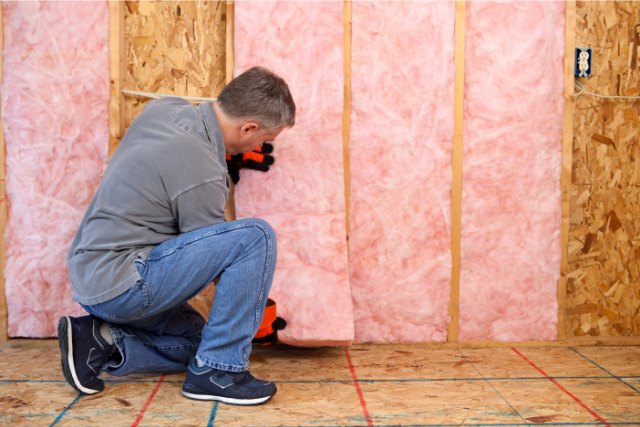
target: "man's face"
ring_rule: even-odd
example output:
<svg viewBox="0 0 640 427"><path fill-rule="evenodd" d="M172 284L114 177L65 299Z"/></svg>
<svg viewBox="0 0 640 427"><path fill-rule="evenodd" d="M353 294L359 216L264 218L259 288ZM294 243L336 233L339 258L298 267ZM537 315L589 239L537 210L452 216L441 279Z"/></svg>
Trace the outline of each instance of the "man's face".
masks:
<svg viewBox="0 0 640 427"><path fill-rule="evenodd" d="M280 128L273 132L262 133L256 124L247 124L242 127L239 139L232 149L232 153L227 150L227 154L237 154L250 152L261 146L266 142L271 142L282 132L283 128Z"/></svg>

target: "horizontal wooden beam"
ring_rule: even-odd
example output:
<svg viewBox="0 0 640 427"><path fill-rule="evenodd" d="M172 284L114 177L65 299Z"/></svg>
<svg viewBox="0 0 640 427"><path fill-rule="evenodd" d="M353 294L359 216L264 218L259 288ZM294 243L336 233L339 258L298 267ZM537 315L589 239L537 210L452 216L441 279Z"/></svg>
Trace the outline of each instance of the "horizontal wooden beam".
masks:
<svg viewBox="0 0 640 427"><path fill-rule="evenodd" d="M360 342L354 343L355 348L373 345L380 346L406 347L421 348L483 348L533 347L557 347L580 346L631 346L640 345L640 336L612 337L611 336L605 337L584 336L558 341L539 341L507 342L486 340L478 341L446 342L397 343L366 343Z"/></svg>
<svg viewBox="0 0 640 427"><path fill-rule="evenodd" d="M59 347L57 339L46 339L18 338L14 338L7 341L0 342L0 350L11 349L9 348L24 349L53 349Z"/></svg>
<svg viewBox="0 0 640 427"><path fill-rule="evenodd" d="M355 342L351 348L365 348L373 346L378 347L409 348L422 349L420 348L439 349L472 348L544 347L615 346L636 346L640 345L640 337L636 336L612 337L604 337L582 336L560 341L536 341L514 342L488 341L443 342L400 343L396 342L390 343L373 343ZM58 348L58 343L57 339L13 339L9 341L0 342L0 350L11 348L36 349Z"/></svg>

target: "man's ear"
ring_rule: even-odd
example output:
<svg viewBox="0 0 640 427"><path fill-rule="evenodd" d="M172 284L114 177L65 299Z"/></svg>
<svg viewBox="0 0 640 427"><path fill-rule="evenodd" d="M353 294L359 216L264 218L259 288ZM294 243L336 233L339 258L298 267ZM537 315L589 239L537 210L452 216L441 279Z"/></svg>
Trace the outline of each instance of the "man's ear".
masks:
<svg viewBox="0 0 640 427"><path fill-rule="evenodd" d="M246 136L258 129L258 124L250 122L249 123L245 123L241 128L241 134L242 136Z"/></svg>

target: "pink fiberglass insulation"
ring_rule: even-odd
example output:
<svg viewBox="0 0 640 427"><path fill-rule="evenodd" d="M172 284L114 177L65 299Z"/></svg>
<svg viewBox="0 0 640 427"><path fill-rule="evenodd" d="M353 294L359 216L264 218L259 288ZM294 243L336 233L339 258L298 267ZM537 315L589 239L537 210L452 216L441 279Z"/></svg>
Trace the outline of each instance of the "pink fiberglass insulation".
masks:
<svg viewBox="0 0 640 427"><path fill-rule="evenodd" d="M6 149L6 185L9 210L5 236L7 250L6 287L10 336L37 337L55 337L58 318L63 315L82 315L83 309L71 300L72 291L66 268L66 255L76 230L100 180L108 158L108 105L109 99L108 2L48 2L3 2L4 50L3 54L2 111Z"/></svg>
<svg viewBox="0 0 640 427"><path fill-rule="evenodd" d="M255 65L268 67L287 81L297 106L296 125L282 133L274 142L276 162L267 173L243 170L235 195L237 217L261 217L275 228L278 239L278 261L271 295L278 303L278 314L288 322L288 327L279 334L281 342L303 346L348 346L353 338L353 322L346 249L343 153L341 132L343 103L343 41L342 2L264 2L235 2L235 55L236 75Z"/></svg>
<svg viewBox="0 0 640 427"><path fill-rule="evenodd" d="M451 273L450 196L452 182L451 155L453 133L454 77L454 36L455 2L369 2L352 3L352 41L351 86L352 92L350 150L350 215L349 228L350 278L354 305L355 339L365 341L445 341L447 336Z"/></svg>
<svg viewBox="0 0 640 427"><path fill-rule="evenodd" d="M561 249L560 243L561 205L560 181L564 99L563 65L565 20L563 2L467 2L466 30L464 142L459 340L495 339L505 341L556 340L557 308L557 282L559 278Z"/></svg>

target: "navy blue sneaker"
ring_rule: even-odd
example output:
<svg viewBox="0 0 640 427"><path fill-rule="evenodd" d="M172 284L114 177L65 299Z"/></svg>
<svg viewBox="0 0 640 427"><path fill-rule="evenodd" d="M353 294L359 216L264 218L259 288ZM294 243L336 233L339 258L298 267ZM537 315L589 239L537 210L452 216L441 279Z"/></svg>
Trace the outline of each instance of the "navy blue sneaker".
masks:
<svg viewBox="0 0 640 427"><path fill-rule="evenodd" d="M277 388L274 383L259 380L255 378L247 371L237 373L214 369L207 366L197 367L194 358L189 364L185 382L182 388L182 392L185 397L196 400L212 400L235 405L257 405L265 403L276 394Z"/></svg>
<svg viewBox="0 0 640 427"><path fill-rule="evenodd" d="M94 394L104 390L104 382L98 378L102 367L108 358L117 351L116 346L108 343L101 337L99 329L103 321L96 317L90 315L77 318L66 316L60 318L58 326L58 337L61 354L61 360L62 370L66 380L76 390L85 394Z"/></svg>

